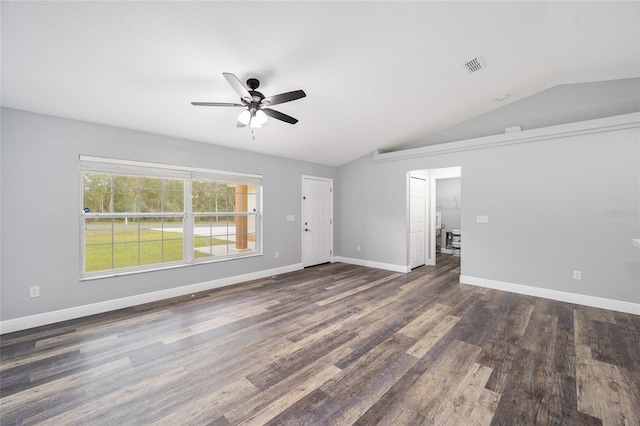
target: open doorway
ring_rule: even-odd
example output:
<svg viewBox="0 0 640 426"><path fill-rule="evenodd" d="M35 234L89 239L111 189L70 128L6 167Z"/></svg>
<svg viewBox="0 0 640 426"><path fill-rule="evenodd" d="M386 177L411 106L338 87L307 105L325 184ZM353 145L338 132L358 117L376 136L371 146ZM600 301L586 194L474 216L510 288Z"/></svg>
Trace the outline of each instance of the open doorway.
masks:
<svg viewBox="0 0 640 426"><path fill-rule="evenodd" d="M449 255L460 256L461 250L461 189L461 178L444 178L440 179L436 179L436 198L435 196L436 224L435 228L436 236L436 253L451 254Z"/></svg>
<svg viewBox="0 0 640 426"><path fill-rule="evenodd" d="M462 202L461 183L462 172L460 166L452 167L409 171L407 175L407 234L408 256L407 263L411 269L424 265L436 265L437 254L443 253L451 255L462 256L462 230L460 224ZM424 200L419 196L421 192L416 190L416 182L420 187L423 179L425 187Z"/></svg>

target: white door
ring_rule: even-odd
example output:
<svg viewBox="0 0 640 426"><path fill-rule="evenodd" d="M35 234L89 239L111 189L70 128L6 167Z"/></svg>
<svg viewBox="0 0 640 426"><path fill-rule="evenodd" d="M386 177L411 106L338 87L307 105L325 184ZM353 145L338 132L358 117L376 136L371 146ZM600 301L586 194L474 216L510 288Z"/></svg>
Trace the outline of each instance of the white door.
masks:
<svg viewBox="0 0 640 426"><path fill-rule="evenodd" d="M411 176L409 188L410 195L409 210L410 234L410 268L412 269L425 264L425 255L426 237L425 233L426 227L426 180Z"/></svg>
<svg viewBox="0 0 640 426"><path fill-rule="evenodd" d="M303 245L303 267L313 266L318 264L330 262L332 254L332 204L333 199L332 188L332 179L326 179L303 176L303 192L302 211Z"/></svg>

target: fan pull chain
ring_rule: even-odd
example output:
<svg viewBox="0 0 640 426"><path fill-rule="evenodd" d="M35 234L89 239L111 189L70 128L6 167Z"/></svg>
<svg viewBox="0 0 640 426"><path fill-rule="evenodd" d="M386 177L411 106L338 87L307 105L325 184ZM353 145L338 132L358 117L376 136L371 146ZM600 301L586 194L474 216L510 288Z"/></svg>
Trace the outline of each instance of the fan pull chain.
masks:
<svg viewBox="0 0 640 426"><path fill-rule="evenodd" d="M251 130L252 134L252 138L254 142L255 141L255 137L253 128Z"/></svg>

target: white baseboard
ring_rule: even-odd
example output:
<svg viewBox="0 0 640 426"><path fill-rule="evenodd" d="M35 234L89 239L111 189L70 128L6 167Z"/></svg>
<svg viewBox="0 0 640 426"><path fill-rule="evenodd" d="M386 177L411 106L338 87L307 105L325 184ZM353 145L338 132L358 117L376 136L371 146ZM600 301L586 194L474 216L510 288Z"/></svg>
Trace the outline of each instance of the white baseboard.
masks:
<svg viewBox="0 0 640 426"><path fill-rule="evenodd" d="M346 257L339 256L335 256L332 261L335 262L339 262L374 268L387 270L397 272L406 273L410 272L410 267L407 265L400 265L384 263L378 262Z"/></svg>
<svg viewBox="0 0 640 426"><path fill-rule="evenodd" d="M303 269L301 263L271 269L204 282L174 288L122 298L45 313L8 320L0 322L0 334L8 333L83 317L129 307L199 292L272 276Z"/></svg>
<svg viewBox="0 0 640 426"><path fill-rule="evenodd" d="M516 284L468 276L460 275L460 282L466 284L533 296L571 303L616 311L633 314L640 315L640 304L579 294L571 293L548 289Z"/></svg>

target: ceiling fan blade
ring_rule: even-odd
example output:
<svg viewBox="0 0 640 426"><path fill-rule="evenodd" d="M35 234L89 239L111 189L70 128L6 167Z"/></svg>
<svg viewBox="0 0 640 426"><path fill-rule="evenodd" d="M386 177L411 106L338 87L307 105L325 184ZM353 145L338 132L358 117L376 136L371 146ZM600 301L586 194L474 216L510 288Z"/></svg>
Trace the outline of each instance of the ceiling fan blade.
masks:
<svg viewBox="0 0 640 426"><path fill-rule="evenodd" d="M245 127L248 125L244 123L243 123L239 121L238 120L236 127Z"/></svg>
<svg viewBox="0 0 640 426"><path fill-rule="evenodd" d="M294 91L280 94L265 98L262 102L266 105L271 106L288 102L302 98L306 96L306 93L302 90L298 90Z"/></svg>
<svg viewBox="0 0 640 426"><path fill-rule="evenodd" d="M240 95L241 98L248 102L252 102L253 99L247 88L244 85L234 74L230 73L223 73L223 75L236 92Z"/></svg>
<svg viewBox="0 0 640 426"><path fill-rule="evenodd" d="M245 105L234 103L229 103L209 102L191 102L192 105L197 106L212 106L233 107L242 107Z"/></svg>
<svg viewBox="0 0 640 426"><path fill-rule="evenodd" d="M298 120L290 116L285 114L278 111L267 108L263 108L265 109L262 109L268 116L291 124L295 124L299 121Z"/></svg>

